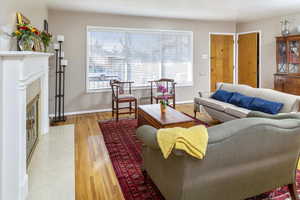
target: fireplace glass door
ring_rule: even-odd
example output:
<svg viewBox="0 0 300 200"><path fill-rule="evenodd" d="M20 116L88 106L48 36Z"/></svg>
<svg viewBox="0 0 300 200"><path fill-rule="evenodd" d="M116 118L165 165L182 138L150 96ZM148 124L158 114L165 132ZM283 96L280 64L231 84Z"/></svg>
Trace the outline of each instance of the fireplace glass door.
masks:
<svg viewBox="0 0 300 200"><path fill-rule="evenodd" d="M27 167L29 163L33 152L37 143L39 136L39 123L38 118L39 120L39 95L37 95L27 106L27 111L26 116L27 114L26 125L26 153Z"/></svg>

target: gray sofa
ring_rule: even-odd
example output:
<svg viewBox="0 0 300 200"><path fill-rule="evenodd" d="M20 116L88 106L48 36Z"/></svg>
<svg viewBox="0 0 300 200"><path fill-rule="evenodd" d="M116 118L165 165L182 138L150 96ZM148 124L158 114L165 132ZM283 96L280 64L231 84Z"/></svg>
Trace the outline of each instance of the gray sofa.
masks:
<svg viewBox="0 0 300 200"><path fill-rule="evenodd" d="M262 98L270 101L274 101L279 102L284 104L283 108L280 111L280 113L298 112L299 108L300 97L295 95L284 93L270 89L260 88L253 88L249 86L245 85L241 85L224 83L217 83L217 88L220 89L232 92L238 92L245 95L249 96ZM212 118L222 122L240 118L245 118L252 111L247 109L243 108L227 103L216 100L209 97L205 97L199 92L200 97L196 97L194 100L194 113L200 112L200 106L203 106L204 109Z"/></svg>
<svg viewBox="0 0 300 200"><path fill-rule="evenodd" d="M209 139L206 156L203 160L198 160L181 151L173 151L168 159L164 159L156 140L156 129L149 126L143 126L137 129L137 136L144 144L142 152L144 169L154 182L162 193L166 200L215 200L219 199L226 200L239 200L258 195L284 185L288 185L294 200L296 200L295 177L300 150L300 123L299 116L293 116L297 119L283 119L288 117L286 115L279 118L282 120L257 118L249 118L234 120L212 127L208 128Z"/></svg>

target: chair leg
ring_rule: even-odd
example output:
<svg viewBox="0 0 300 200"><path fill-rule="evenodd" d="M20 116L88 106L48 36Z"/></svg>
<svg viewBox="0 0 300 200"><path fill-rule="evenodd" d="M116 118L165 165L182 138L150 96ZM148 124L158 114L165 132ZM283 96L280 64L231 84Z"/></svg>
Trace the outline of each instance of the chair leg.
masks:
<svg viewBox="0 0 300 200"><path fill-rule="evenodd" d="M197 111L194 111L194 116L196 119L197 113Z"/></svg>
<svg viewBox="0 0 300 200"><path fill-rule="evenodd" d="M158 104L158 99L156 99L156 104Z"/></svg>
<svg viewBox="0 0 300 200"><path fill-rule="evenodd" d="M299 198L296 187L296 186L295 182L294 184L289 184L288 187L290 193L291 199L292 200L299 200Z"/></svg>
<svg viewBox="0 0 300 200"><path fill-rule="evenodd" d="M135 110L134 108L135 114L135 119L137 119L137 101L136 99L134 103L135 105Z"/></svg>
<svg viewBox="0 0 300 200"><path fill-rule="evenodd" d="M116 102L116 121L120 120L119 119L119 102Z"/></svg>
<svg viewBox="0 0 300 200"><path fill-rule="evenodd" d="M132 113L132 102L130 100L129 105L129 110L131 116Z"/></svg>
<svg viewBox="0 0 300 200"><path fill-rule="evenodd" d="M112 101L112 116L114 119L114 101Z"/></svg>
<svg viewBox="0 0 300 200"><path fill-rule="evenodd" d="M173 99L173 108L175 109L176 108L175 101L175 96Z"/></svg>

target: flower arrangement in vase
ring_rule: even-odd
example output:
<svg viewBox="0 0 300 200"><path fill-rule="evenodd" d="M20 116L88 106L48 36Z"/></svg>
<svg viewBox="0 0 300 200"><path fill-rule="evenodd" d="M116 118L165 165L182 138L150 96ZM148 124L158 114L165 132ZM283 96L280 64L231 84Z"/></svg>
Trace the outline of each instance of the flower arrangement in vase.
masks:
<svg viewBox="0 0 300 200"><path fill-rule="evenodd" d="M168 99L166 95L164 94L167 92L167 88L165 86L161 85L158 86L158 91L162 93L162 99L160 101L161 113L165 113L166 111L166 107L168 104Z"/></svg>
<svg viewBox="0 0 300 200"><path fill-rule="evenodd" d="M13 38L17 38L18 40L18 45L21 51L32 51L34 46L34 43L36 39L39 39L40 32L35 28L28 24L18 24L18 30L15 31L11 34Z"/></svg>

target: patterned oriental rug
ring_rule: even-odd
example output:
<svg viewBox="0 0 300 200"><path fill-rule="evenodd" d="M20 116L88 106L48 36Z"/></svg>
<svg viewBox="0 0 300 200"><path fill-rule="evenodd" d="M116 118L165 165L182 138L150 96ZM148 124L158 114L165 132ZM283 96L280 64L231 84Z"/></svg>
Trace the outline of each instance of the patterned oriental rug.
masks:
<svg viewBox="0 0 300 200"><path fill-rule="evenodd" d="M122 119L117 122L113 120L98 122L103 134L104 139L113 167L126 200L164 200L164 198L158 189L149 177L144 178L143 174L140 168L142 164L141 149L142 144L135 135L137 124L137 120L133 119ZM289 193L287 187L282 187L272 191L246 200L289 200ZM298 193L300 189L300 169L297 173ZM198 124L206 124L198 120Z"/></svg>

